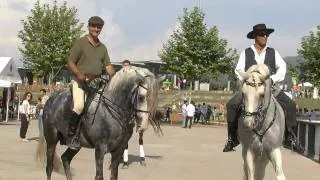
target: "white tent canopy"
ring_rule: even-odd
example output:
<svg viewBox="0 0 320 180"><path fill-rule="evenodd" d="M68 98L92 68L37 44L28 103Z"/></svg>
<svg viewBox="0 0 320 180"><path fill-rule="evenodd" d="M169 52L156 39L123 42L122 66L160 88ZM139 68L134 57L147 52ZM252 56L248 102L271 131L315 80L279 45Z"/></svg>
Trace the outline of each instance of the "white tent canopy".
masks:
<svg viewBox="0 0 320 180"><path fill-rule="evenodd" d="M20 76L13 60L11 57L0 57L0 87L10 87L14 84L18 84L22 82Z"/></svg>
<svg viewBox="0 0 320 180"><path fill-rule="evenodd" d="M307 87L314 87L312 86L314 85L309 82L304 82L302 85L301 83L297 85L300 87L302 86Z"/></svg>
<svg viewBox="0 0 320 180"><path fill-rule="evenodd" d="M0 57L0 87L6 87L6 88L11 87L15 84L21 83L22 81L14 62L12 58L10 57ZM9 106L10 94L10 88L9 88L7 92L6 114L6 122L8 122Z"/></svg>

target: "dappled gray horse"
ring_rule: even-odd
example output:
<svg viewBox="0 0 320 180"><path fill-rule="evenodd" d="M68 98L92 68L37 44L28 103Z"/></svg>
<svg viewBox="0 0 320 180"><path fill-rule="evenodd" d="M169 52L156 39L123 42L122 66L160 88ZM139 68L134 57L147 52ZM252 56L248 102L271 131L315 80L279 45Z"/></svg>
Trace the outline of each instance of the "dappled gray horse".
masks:
<svg viewBox="0 0 320 180"><path fill-rule="evenodd" d="M261 65L255 65L248 69L248 71L243 75L244 81L242 89L244 100L244 107L239 121L238 122L238 128L239 138L242 145L242 154L244 162L244 172L245 180L262 180L265 175L265 169L269 161L270 160L275 170L277 180L285 180L285 178L282 167L282 158L280 148L282 144L285 127L285 118L283 110L280 105L276 100L272 93L272 87L271 80L269 77L269 68L263 64Z"/></svg>
<svg viewBox="0 0 320 180"><path fill-rule="evenodd" d="M111 180L118 180L118 166L127 143L133 132L134 123L131 119L136 119L141 126L146 126L150 121L157 133L161 131L159 122L154 121L153 116L156 108L157 92L157 82L154 75L148 69L132 67L124 71L125 70L121 70L116 73L107 86L98 92L93 99L92 103L86 111L81 120L80 135L80 141L81 147L94 148L95 150L96 173L95 180L103 180L103 161L106 153L111 153L111 163L110 167L111 171ZM40 153L42 147L46 152L47 163L46 167L47 179L50 180L51 176L56 160L54 159L55 155L56 144L60 141L61 144L65 144L65 140L67 136L69 120L64 117L73 109L72 97L70 91L65 91L51 96L44 107L43 122L44 137L40 137L40 143L38 147L38 155L42 155L45 153ZM61 157L66 176L68 180L72 179L70 168L70 164L73 157L78 153L80 149L76 150L68 148ZM47 146L43 146L46 141ZM45 159L40 157L37 159Z"/></svg>

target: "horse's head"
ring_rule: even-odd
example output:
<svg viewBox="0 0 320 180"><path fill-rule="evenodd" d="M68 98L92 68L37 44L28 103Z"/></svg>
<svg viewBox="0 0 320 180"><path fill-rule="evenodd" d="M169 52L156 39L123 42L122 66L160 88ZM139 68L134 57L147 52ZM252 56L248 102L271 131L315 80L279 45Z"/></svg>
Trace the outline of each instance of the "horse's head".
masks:
<svg viewBox="0 0 320 180"><path fill-rule="evenodd" d="M245 77L244 82L242 88L244 104L244 109L242 113L244 120L243 125L244 123L245 128L254 129L258 125L260 118L263 109L265 104L266 100L270 100L270 94L269 92L271 88L271 81L269 77L269 69L266 65L262 64L263 65L254 65L248 69L246 73L243 77Z"/></svg>
<svg viewBox="0 0 320 180"><path fill-rule="evenodd" d="M134 115L137 123L139 127L139 130L143 130L147 128L150 119L152 123L155 112L157 103L157 86L158 84L154 75L148 70L144 68L135 67L131 66L130 68L122 69L116 73L116 74L112 79L110 83L109 89L111 90L118 91L114 89L117 89L122 92L117 92L118 95L124 97L123 101L126 102L128 110Z"/></svg>

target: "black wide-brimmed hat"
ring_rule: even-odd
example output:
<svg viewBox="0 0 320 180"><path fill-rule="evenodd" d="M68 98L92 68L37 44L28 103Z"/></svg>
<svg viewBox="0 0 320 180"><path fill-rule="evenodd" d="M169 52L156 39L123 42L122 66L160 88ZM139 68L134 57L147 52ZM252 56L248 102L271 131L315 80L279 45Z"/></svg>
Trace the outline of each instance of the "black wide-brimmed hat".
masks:
<svg viewBox="0 0 320 180"><path fill-rule="evenodd" d="M258 32L266 32L267 34L268 35L274 32L274 29L270 28L267 28L265 24L257 24L253 26L253 30L251 31L247 34L247 38L252 39L256 38L255 37L255 34Z"/></svg>

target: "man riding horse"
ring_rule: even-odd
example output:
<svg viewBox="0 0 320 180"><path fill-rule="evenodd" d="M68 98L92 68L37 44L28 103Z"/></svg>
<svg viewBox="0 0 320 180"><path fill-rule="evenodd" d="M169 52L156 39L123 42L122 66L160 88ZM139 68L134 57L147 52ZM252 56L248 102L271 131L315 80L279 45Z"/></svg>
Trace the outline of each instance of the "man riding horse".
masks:
<svg viewBox="0 0 320 180"><path fill-rule="evenodd" d="M70 121L68 135L69 136L68 140L69 147L76 149L81 147L76 132L80 117L84 107L85 97L86 93L85 88L85 84L96 78L98 78L106 71L111 78L115 72L113 67L110 63L110 60L106 46L98 39L98 37L103 27L104 23L101 17L96 16L92 16L88 21L88 34L82 37L76 41L71 50L69 57L67 61L68 69L71 71L75 78L75 80L72 80L72 90L73 100L74 104L72 113L70 113L68 117Z"/></svg>
<svg viewBox="0 0 320 180"><path fill-rule="evenodd" d="M260 64L265 63L270 69L270 77L273 83L277 83L283 81L285 77L286 71L286 64L285 62L277 51L267 45L267 41L269 36L275 29L267 28L265 24L258 24L253 26L253 30L247 34L247 38L255 40L255 44L244 50L240 55L239 60L235 69L235 73L240 81L244 80L241 75L249 69L252 65L256 64ZM223 150L225 152L233 151L234 149L239 143L237 135L237 128L238 120L240 113L243 101L243 97L242 92L239 91L231 98L227 104L227 112L228 134L228 139L226 144ZM286 139L286 144L293 147L294 150L298 152L302 152L303 148L298 144L296 136L294 130L296 126L296 107L295 102L288 97L284 92L280 91L276 98L281 105L285 112L286 130L287 128L288 135Z"/></svg>

